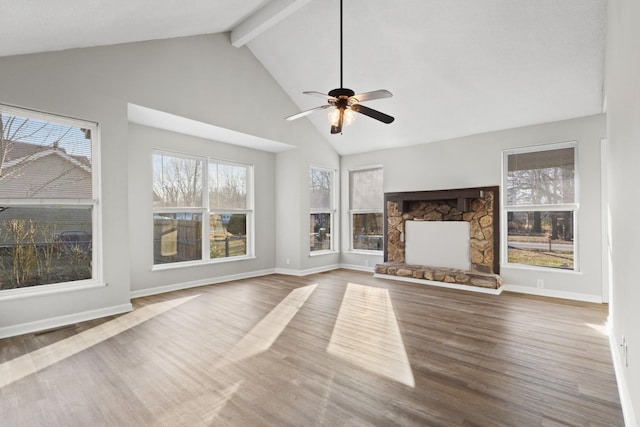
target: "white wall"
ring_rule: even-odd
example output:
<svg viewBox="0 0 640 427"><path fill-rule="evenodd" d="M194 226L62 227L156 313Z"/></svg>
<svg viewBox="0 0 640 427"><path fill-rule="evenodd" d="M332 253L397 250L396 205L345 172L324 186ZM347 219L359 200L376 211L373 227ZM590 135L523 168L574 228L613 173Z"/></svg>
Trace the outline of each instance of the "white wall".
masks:
<svg viewBox="0 0 640 427"><path fill-rule="evenodd" d="M0 300L0 336L40 329L129 309L130 290L150 292L153 288L160 290L171 282L188 283L216 277L250 273L274 267L274 253L300 253L302 258L304 221L309 205L300 204L311 159L337 169L340 159L308 121L300 120L293 124L282 119L298 109L247 48L236 49L230 45L228 33L0 58L0 103L90 120L99 123L102 148L102 197L104 248L104 278L108 286L12 300ZM207 267L194 267L158 274L150 272L150 246L143 247L151 229L148 201L151 193L141 188L149 180L150 148L154 144L152 138L168 147L202 150L208 154L218 150L230 159L255 161L258 168L261 192L256 209L260 240L257 244L257 259ZM305 153L291 154L301 150L272 155L128 124L127 103L136 104L237 131L298 146L306 146ZM275 206L275 182L281 183L286 179L300 189ZM330 256L298 263L296 270L333 264L337 261ZM275 248L273 236L278 228L284 235L291 225L297 226L291 240ZM275 212L285 210L287 214L277 221ZM298 223L285 221L297 217Z"/></svg>
<svg viewBox="0 0 640 427"><path fill-rule="evenodd" d="M501 274L508 288L534 293L542 293L600 302L602 298L601 274L600 153L600 140L606 136L605 115L592 116L501 131L392 150L388 150L342 157L342 166L343 175L350 169L371 165L382 164L384 169L384 192L393 192L449 189L501 185L502 152L507 149L568 141L578 141L578 168L580 207L578 221L579 234L577 244L580 265L579 272L570 272L551 269L530 269L501 266ZM342 264L363 266L365 259L371 264L371 259L359 254L345 253L342 257ZM544 290L537 289L537 279L544 279ZM345 212L342 217L343 224L348 224L348 216Z"/></svg>
<svg viewBox="0 0 640 427"><path fill-rule="evenodd" d="M640 181L640 72L640 27L637 22L640 15L640 3L636 0L617 0L608 2L608 22L606 62L605 68L609 150L609 188L610 202L607 208L610 213L612 233L609 237L612 266L611 329L612 350L627 426L640 426L640 287L638 283L638 264L640 257L640 223L634 214L640 211L639 185ZM622 336L626 339L628 352L626 364L622 348Z"/></svg>

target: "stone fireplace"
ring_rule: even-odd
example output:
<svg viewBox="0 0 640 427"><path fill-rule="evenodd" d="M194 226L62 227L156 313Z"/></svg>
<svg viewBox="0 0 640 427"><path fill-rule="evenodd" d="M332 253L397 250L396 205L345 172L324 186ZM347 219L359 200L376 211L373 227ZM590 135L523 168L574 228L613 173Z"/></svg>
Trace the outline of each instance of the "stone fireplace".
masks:
<svg viewBox="0 0 640 427"><path fill-rule="evenodd" d="M385 193L385 228L384 263L376 265L375 271L377 275L396 276L406 278L493 289L498 289L502 283L499 273L499 209L498 204L499 190L497 186L448 190L390 193ZM448 266L446 262L441 261L445 250L468 255L468 263L460 262L470 268ZM466 222L465 227L442 227L432 224L428 227L421 227L419 222ZM418 234L418 230L432 228L439 231L434 234ZM460 234L460 230L468 230L468 238L453 238ZM455 245L468 245L468 247L455 247ZM413 253L407 254L407 246Z"/></svg>

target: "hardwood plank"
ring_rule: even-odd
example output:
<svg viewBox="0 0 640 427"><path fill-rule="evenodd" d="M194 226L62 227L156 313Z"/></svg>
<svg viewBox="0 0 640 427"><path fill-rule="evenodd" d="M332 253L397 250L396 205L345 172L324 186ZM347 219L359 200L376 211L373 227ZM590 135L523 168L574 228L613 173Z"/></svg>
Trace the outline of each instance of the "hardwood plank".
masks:
<svg viewBox="0 0 640 427"><path fill-rule="evenodd" d="M137 324L127 314L83 323L58 330L0 340L0 371L16 366L17 361L32 357L38 371L0 387L0 424L10 426L84 426L313 425L494 426L623 426L623 421L607 338L597 329L606 322L608 306L508 293L495 296L379 279L360 272L339 270L302 277L275 275L185 290L133 300L135 312L155 304L187 301ZM415 383L414 388L393 378L393 370L380 375L371 366L395 356L384 347L398 342L384 338L386 333L397 335L399 331ZM341 308L343 312L340 347L349 353L348 359L328 352ZM231 358L241 342L243 351L256 346L245 358ZM291 297L293 290L311 286L302 298ZM55 352L61 349L72 354L57 360ZM350 282L357 291L345 298ZM388 326L389 318L397 321L397 328ZM85 337L95 344L82 347ZM272 343L272 328L279 333ZM120 331L111 337L104 331ZM366 335L367 328L373 332L370 340ZM357 341L349 344L350 332ZM379 299L388 292L389 301Z"/></svg>

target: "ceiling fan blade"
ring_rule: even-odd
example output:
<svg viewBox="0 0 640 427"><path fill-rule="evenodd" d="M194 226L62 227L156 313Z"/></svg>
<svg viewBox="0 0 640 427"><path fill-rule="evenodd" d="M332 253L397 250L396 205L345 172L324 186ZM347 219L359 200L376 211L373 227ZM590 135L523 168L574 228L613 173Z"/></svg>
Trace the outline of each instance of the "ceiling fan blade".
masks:
<svg viewBox="0 0 640 427"><path fill-rule="evenodd" d="M313 95L319 97L320 97L326 100L334 100L338 99L334 97L317 91L304 91L303 94L309 95Z"/></svg>
<svg viewBox="0 0 640 427"><path fill-rule="evenodd" d="M384 123L389 124L394 121L394 117L388 115L374 109L364 106L360 104L355 104L351 106L351 109L357 112L365 115L380 121Z"/></svg>
<svg viewBox="0 0 640 427"><path fill-rule="evenodd" d="M318 110L325 109L333 107L334 106L327 104L329 105L325 105L317 107L286 117L286 120L291 121L308 115Z"/></svg>
<svg viewBox="0 0 640 427"><path fill-rule="evenodd" d="M381 89L383 90L379 90L358 94L354 95L349 99L355 99L355 102L360 102L372 100L377 99L388 98L393 96L391 92L387 90Z"/></svg>

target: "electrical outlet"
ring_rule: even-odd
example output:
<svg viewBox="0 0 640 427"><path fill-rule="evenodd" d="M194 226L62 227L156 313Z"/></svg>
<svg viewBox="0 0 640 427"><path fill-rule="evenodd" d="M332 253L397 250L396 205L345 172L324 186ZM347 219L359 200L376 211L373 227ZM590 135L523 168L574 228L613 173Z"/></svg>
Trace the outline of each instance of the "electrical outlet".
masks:
<svg viewBox="0 0 640 427"><path fill-rule="evenodd" d="M538 279L537 282L537 288L544 288L544 281L542 279Z"/></svg>
<svg viewBox="0 0 640 427"><path fill-rule="evenodd" d="M624 336L622 336L620 345L622 353L622 359L625 367L628 367L628 347L626 339Z"/></svg>
<svg viewBox="0 0 640 427"><path fill-rule="evenodd" d="M286 264L289 265L290 263L290 258L286 258Z"/></svg>
<svg viewBox="0 0 640 427"><path fill-rule="evenodd" d="M365 260L364 263L364 264L367 268L369 265L369 260Z"/></svg>

